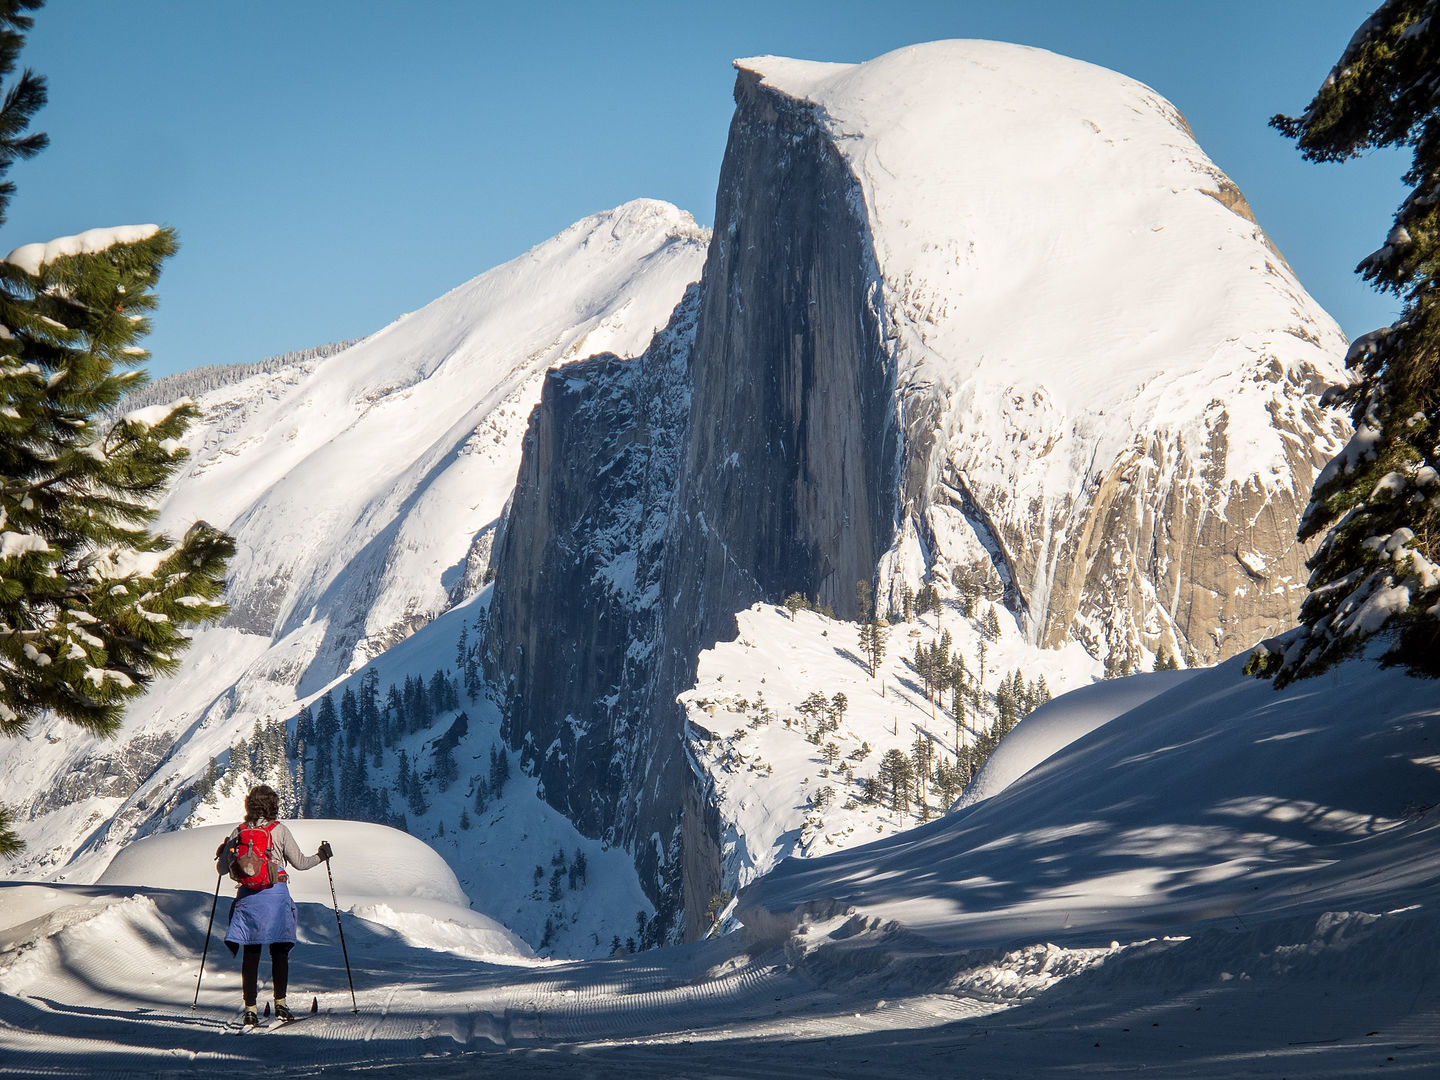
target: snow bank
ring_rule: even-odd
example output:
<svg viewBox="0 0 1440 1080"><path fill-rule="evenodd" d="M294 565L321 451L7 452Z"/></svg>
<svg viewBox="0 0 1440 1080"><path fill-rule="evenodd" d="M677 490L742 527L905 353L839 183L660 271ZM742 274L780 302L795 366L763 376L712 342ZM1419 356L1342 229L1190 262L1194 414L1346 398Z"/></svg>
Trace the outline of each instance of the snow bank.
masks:
<svg viewBox="0 0 1440 1080"><path fill-rule="evenodd" d="M959 810L996 795L1033 768L1076 740L1117 717L1186 682L1195 674L1194 669L1148 673L1079 688L1040 707L1020 722L1002 741L985 763L952 809Z"/></svg>
<svg viewBox="0 0 1440 1080"><path fill-rule="evenodd" d="M303 852L314 853L322 840L329 840L335 853L330 865L339 904L347 911L360 903L389 903L403 910L407 900L443 903L468 909L467 897L446 861L425 843L401 831L372 823L336 820L299 820L286 822ZM210 826L161 834L132 842L117 854L95 884L104 886L129 885L213 892L216 882L214 853L234 826ZM290 890L297 902L332 903L329 880L324 864L306 871L290 870ZM221 892L233 896L236 886L226 879Z"/></svg>
<svg viewBox="0 0 1440 1080"><path fill-rule="evenodd" d="M327 873L324 864L305 871L290 870L289 888L296 902L332 905L390 929L411 946L448 951L475 959L507 960L534 955L521 939L492 918L471 910L468 898L447 862L424 842L393 828L365 822L317 819L286 822L303 852L314 853L322 840L329 840L335 852ZM147 837L129 844L114 859L96 883L97 887L140 886L213 892L215 888L214 853L234 826L207 826ZM222 896L233 897L238 887L227 878L219 883ZM333 901L330 876L335 880Z"/></svg>

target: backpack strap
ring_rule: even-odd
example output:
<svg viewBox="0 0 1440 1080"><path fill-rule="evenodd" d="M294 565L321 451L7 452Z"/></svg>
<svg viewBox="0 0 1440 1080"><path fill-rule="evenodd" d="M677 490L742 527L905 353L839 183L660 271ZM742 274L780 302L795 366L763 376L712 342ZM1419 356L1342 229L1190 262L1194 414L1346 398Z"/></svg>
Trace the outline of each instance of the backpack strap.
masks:
<svg viewBox="0 0 1440 1080"><path fill-rule="evenodd" d="M270 867L271 884L288 881L288 874L285 868L285 859L283 853L277 848L273 834L274 830L279 824L278 820L269 822L264 828L270 839L267 854L267 862Z"/></svg>

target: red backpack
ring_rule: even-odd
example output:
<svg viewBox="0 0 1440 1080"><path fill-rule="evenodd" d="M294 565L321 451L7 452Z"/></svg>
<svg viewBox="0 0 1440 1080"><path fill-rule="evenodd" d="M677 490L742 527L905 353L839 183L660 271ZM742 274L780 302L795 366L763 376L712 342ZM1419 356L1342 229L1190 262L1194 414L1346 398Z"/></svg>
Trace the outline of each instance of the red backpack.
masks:
<svg viewBox="0 0 1440 1080"><path fill-rule="evenodd" d="M275 853L272 832L278 823L271 822L262 827L241 823L229 874L232 879L251 890L261 890L286 879L286 874Z"/></svg>

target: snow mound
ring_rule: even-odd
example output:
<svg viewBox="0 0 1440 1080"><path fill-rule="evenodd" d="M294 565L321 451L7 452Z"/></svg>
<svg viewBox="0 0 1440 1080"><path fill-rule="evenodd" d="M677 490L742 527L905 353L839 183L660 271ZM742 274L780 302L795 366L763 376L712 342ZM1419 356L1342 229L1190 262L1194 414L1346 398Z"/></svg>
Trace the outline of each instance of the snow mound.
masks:
<svg viewBox="0 0 1440 1080"><path fill-rule="evenodd" d="M330 863L337 901L347 910L363 903L387 903L401 910L424 910L424 904L441 903L468 909L468 900L451 868L440 855L422 841L396 829L365 822L318 819L285 822L304 853L314 853L322 840L329 840L335 853ZM117 854L95 884L103 886L144 886L213 892L216 881L214 853L234 826L209 826L155 835L134 841ZM297 902L332 903L329 880L324 864L305 871L290 870L290 891ZM227 880L221 891L232 896L236 887Z"/></svg>
<svg viewBox="0 0 1440 1080"><path fill-rule="evenodd" d="M996 795L1036 766L1078 739L1117 717L1186 682L1195 674L1194 669L1148 673L1079 688L1038 708L1023 720L1006 736L980 769L952 809L959 810Z"/></svg>
<svg viewBox="0 0 1440 1080"><path fill-rule="evenodd" d="M359 821L317 819L286 822L304 853L314 852L322 840L329 840L335 852L327 874L324 865L305 871L290 870L289 888L296 902L338 907L389 929L409 945L490 961L532 957L531 949L515 934L490 917L470 910L470 901L447 862L424 842L393 828ZM115 857L96 883L97 888L136 886L211 892L215 889L214 852L234 826L207 826L151 836L129 844ZM225 878L219 886L224 896L233 896L238 887ZM335 881L332 901L330 874ZM42 893L54 891L31 885Z"/></svg>

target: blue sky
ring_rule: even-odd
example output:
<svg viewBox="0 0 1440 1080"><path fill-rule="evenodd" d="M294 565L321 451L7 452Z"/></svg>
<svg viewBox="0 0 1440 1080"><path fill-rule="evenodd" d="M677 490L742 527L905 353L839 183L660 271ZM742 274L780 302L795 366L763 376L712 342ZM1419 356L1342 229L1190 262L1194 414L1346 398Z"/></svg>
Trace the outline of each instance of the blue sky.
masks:
<svg viewBox="0 0 1440 1080"><path fill-rule="evenodd" d="M151 374L207 364L241 362L369 333L594 212L643 196L671 200L709 225L732 104L733 57L768 54L857 62L913 42L946 38L989 38L1039 46L1118 70L1152 86L1184 111L1202 147L1234 179L1307 287L1352 336L1391 320L1395 305L1353 278L1353 265L1382 242L1399 199L1404 159L1390 151L1339 166L1307 164L1266 122L1271 113L1301 111L1373 3L1369 0L1042 0L675 2L504 3L420 0L404 5L359 0L222 4L175 0L56 0L40 11L22 62L48 77L51 96L36 125L51 135L51 149L11 171L18 186L0 250L104 225L156 222L176 227L183 246L161 279Z"/></svg>

